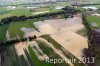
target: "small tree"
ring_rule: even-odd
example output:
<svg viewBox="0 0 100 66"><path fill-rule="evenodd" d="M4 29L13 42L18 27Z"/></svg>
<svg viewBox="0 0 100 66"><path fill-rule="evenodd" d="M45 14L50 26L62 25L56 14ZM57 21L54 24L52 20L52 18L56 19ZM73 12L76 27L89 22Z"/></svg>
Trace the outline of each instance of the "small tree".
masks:
<svg viewBox="0 0 100 66"><path fill-rule="evenodd" d="M35 40L37 38L35 34L34 37Z"/></svg>

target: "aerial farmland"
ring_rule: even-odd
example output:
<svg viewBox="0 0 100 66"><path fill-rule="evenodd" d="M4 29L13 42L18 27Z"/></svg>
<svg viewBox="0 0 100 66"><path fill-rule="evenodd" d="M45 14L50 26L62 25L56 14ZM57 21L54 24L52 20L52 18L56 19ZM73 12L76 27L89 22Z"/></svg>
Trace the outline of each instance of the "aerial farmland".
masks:
<svg viewBox="0 0 100 66"><path fill-rule="evenodd" d="M99 55L100 57L99 49L100 51L100 39L100 5L99 1L91 1L87 0L85 1L81 0L77 1L69 0L71 1L63 0L51 0L53 1L48 0L42 1L24 0L18 1L20 0L13 1L15 0L4 1L0 0L0 62L1 66L100 66Z"/></svg>

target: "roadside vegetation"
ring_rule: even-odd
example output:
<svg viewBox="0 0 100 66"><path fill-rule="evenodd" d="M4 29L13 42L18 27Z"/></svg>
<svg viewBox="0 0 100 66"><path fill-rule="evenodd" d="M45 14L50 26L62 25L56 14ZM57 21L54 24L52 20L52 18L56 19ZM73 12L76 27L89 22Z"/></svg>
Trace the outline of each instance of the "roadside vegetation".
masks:
<svg viewBox="0 0 100 66"><path fill-rule="evenodd" d="M88 57L95 57L94 61L95 62L91 64L91 63L88 65L94 65L92 66L98 65L99 66L100 64L100 60L99 62L100 59L98 58L100 54L99 51L99 49L97 45L95 39L96 41L95 35L94 37L92 30L94 29L92 29L90 24L85 16L86 15L82 15L82 17L83 23L87 31L88 41L89 48L84 52L85 56ZM91 18L90 20L92 20ZM93 20L94 20L94 19L93 18ZM97 21L98 21L98 20L97 19Z"/></svg>

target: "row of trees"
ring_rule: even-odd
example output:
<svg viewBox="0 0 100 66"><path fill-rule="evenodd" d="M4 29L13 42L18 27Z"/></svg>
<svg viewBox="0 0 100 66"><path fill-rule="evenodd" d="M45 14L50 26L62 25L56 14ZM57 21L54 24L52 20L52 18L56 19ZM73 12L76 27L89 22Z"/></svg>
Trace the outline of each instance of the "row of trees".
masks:
<svg viewBox="0 0 100 66"><path fill-rule="evenodd" d="M99 58L100 58L100 57L96 57L98 56L97 55L99 56L100 55L100 53L99 55L97 49L98 51L97 46L97 45L95 41L95 39L93 35L92 30L90 27L90 26L87 21L84 15L82 15L83 23L85 26L87 31L88 37L88 44L89 48L87 49L85 49L84 53L86 56L87 57L95 57L95 62L91 64L92 63L87 64L90 66L95 66L95 64L98 64L97 61L100 60ZM91 59L90 58L90 60L91 60Z"/></svg>
<svg viewBox="0 0 100 66"><path fill-rule="evenodd" d="M31 41L37 38L35 34L34 36L30 37L30 35L27 39L26 37L24 38L12 40L0 43L0 46L4 45L8 46L7 45L15 44L13 43L23 42L29 40L27 41Z"/></svg>
<svg viewBox="0 0 100 66"><path fill-rule="evenodd" d="M18 16L14 16L8 17L1 19L0 25L9 24L10 22L23 21L27 20L29 18L24 15L23 16L19 16L18 18Z"/></svg>
<svg viewBox="0 0 100 66"><path fill-rule="evenodd" d="M79 12L81 11L79 10L77 10L73 7L65 6L67 7L61 9L65 11L69 14L70 14L74 15Z"/></svg>
<svg viewBox="0 0 100 66"><path fill-rule="evenodd" d="M36 19L37 17L37 19L42 17L43 18L54 17L59 15L64 14L65 18L67 18L71 16L72 17L74 16L72 15L78 14L76 13L80 11L73 9L75 8L69 7L68 6L64 8L63 7L62 11L55 12L53 13L49 13L41 14L33 16L21 16L17 17L19 16L14 16L8 17L1 19L0 25L9 24L12 22L14 22L12 23L18 22L22 21L20 22L24 21L23 22L26 20L31 19ZM26 41L27 39L31 40L35 38L36 38L36 36L32 36L34 37L22 38L19 40L19 39L8 41L4 43L2 43L0 44L7 45L12 44L22 41Z"/></svg>
<svg viewBox="0 0 100 66"><path fill-rule="evenodd" d="M0 25L8 24L12 22L18 22L23 21L24 23L25 20L37 18L37 19L43 17L47 17L47 18L51 16L52 16L52 17L56 15L57 16L61 14L64 14L66 18L66 16L69 17L67 16L72 16L78 12L81 12L79 10L75 10L75 8L66 6L66 7L61 10L61 11L50 13L41 14L32 16L24 16L26 15L21 16L17 17L19 16L14 16L3 18L1 20Z"/></svg>
<svg viewBox="0 0 100 66"><path fill-rule="evenodd" d="M88 36L89 41L90 40L92 35L92 31L89 24L88 23L86 19L86 16L82 15L82 17L83 23L86 28Z"/></svg>

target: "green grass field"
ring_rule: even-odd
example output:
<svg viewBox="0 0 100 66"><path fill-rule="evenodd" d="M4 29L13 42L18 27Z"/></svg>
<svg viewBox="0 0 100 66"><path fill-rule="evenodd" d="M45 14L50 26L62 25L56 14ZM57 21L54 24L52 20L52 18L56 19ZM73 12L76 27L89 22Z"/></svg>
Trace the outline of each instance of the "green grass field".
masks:
<svg viewBox="0 0 100 66"><path fill-rule="evenodd" d="M14 16L23 16L21 15L31 16L32 14L33 13L29 11L31 10L26 9L21 7L22 8L17 8L13 10L10 10L9 12L2 15L0 15L0 19L7 17ZM3 9L3 8L2 7L2 9ZM5 9L5 8L4 7L4 9ZM0 10L1 10L1 9L0 8Z"/></svg>
<svg viewBox="0 0 100 66"><path fill-rule="evenodd" d="M43 21L45 19L42 18L38 19L28 20L24 22L22 22L10 23L12 24L0 26L0 42L5 42L6 40L6 34L7 30L8 30L10 34L10 38L13 38L17 36L17 35L21 37L22 38L24 34L24 32L20 30L22 27L28 28L32 28L35 29L35 27L33 23L39 21Z"/></svg>
<svg viewBox="0 0 100 66"><path fill-rule="evenodd" d="M5 14L9 12L11 11L9 10L8 10L4 7L0 7L0 14Z"/></svg>
<svg viewBox="0 0 100 66"><path fill-rule="evenodd" d="M56 7L57 6L69 6L71 5L67 2L59 2L59 3L51 5L52 6Z"/></svg>
<svg viewBox="0 0 100 66"><path fill-rule="evenodd" d="M48 13L51 12L55 12L60 10L56 10L55 7L60 6L66 6L70 5L66 2L60 2L60 3L49 5L51 6L39 8L33 13L38 12L43 12L48 11Z"/></svg>
<svg viewBox="0 0 100 66"><path fill-rule="evenodd" d="M6 40L6 33L8 29L9 25L2 25L4 26L0 26L0 42L5 42Z"/></svg>
<svg viewBox="0 0 100 66"><path fill-rule="evenodd" d="M95 23L99 25L98 26L97 28L100 28L100 17L96 16L87 16L87 21L90 25L90 26L93 30L94 28L91 24L91 23Z"/></svg>
<svg viewBox="0 0 100 66"><path fill-rule="evenodd" d="M49 8L47 7L41 7L43 8L39 8L35 11L38 12L49 11Z"/></svg>
<svg viewBox="0 0 100 66"><path fill-rule="evenodd" d="M35 66L55 66L53 64L42 62L39 60L35 53L32 49L31 47L28 47L29 52L32 59L35 64Z"/></svg>
<svg viewBox="0 0 100 66"><path fill-rule="evenodd" d="M78 7L74 9L79 10L82 12L84 12L85 9L81 7L76 6Z"/></svg>
<svg viewBox="0 0 100 66"><path fill-rule="evenodd" d="M32 11L29 10L31 9L26 9L26 7L23 7L19 6L15 8L17 9L12 10L8 10L7 7L8 6L4 7L0 7L0 11L1 13L4 12L3 14L0 14L0 19L7 17L14 16L20 16L24 15L28 16L32 16ZM56 4L52 4L48 7L42 7L37 9L34 13L37 12L41 12L48 11L53 12L58 10L55 10L55 7L58 6L66 6L71 5L69 3L65 2L60 2Z"/></svg>
<svg viewBox="0 0 100 66"><path fill-rule="evenodd" d="M23 22L11 23L9 26L8 30L10 34L10 38L12 38L16 36L16 35L20 35L18 36L23 37L24 33L24 32L20 30L22 27L30 28L34 28L33 22L35 21L33 20L29 20L25 21L23 24Z"/></svg>
<svg viewBox="0 0 100 66"><path fill-rule="evenodd" d="M24 7L17 7L16 9L12 10L7 10L7 7L0 7L0 11L1 13L4 12L3 14L0 14L0 19L12 16L22 16L23 15L28 16L32 16L33 14L32 13L38 12L42 12L49 11L47 12L51 11L49 12L59 11L54 9L54 5L52 6L51 4L50 7L45 7L39 8L35 11L33 12L29 10L31 9L27 9ZM53 10L52 11L52 9L53 9Z"/></svg>
<svg viewBox="0 0 100 66"><path fill-rule="evenodd" d="M41 37L45 39L49 42L54 45L55 48L60 49L61 49L61 45L53 39L48 35L42 35Z"/></svg>
<svg viewBox="0 0 100 66"><path fill-rule="evenodd" d="M34 28L33 22L40 21L38 20L42 20L44 19L40 19L36 20L38 19L34 19L32 20L28 20L24 22L21 22L11 23L8 25L6 25L0 26L0 42L5 42L6 40L6 34L7 30L8 30L10 34L10 38L13 38L17 36L18 34L19 37L23 37L24 31L23 33L20 29L23 27L30 28ZM16 9L12 10L10 10L8 11L7 7L0 7L0 11L5 11L5 13L1 14L0 15L0 19L12 16L22 16L23 15L28 16L32 16L32 11L31 13L30 9L27 9L20 6L19 5ZM50 5L50 7L45 7L39 8L34 12L38 12L49 11L48 13L58 12L60 10L56 10L54 8L57 6L63 6L70 5L66 2L61 2L59 3ZM54 10L50 10L50 8L53 8ZM7 11L9 12L6 12Z"/></svg>

